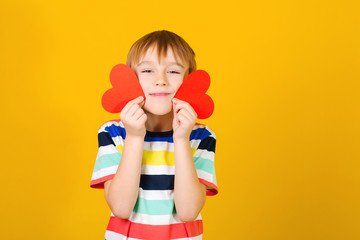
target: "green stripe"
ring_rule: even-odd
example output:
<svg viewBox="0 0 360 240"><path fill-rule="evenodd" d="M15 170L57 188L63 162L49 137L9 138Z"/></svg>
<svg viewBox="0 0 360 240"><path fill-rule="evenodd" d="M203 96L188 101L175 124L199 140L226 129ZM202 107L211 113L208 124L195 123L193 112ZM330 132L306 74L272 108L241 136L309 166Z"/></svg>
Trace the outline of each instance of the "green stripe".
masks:
<svg viewBox="0 0 360 240"><path fill-rule="evenodd" d="M133 212L134 212L151 215L168 215L175 214L176 212L174 201L173 199L167 200L147 200L143 198L138 197L137 201L133 210Z"/></svg>
<svg viewBox="0 0 360 240"><path fill-rule="evenodd" d="M209 173L214 175L215 174L214 169L214 162L208 159L203 158L199 157L194 157L194 161L196 169L202 170Z"/></svg>
<svg viewBox="0 0 360 240"><path fill-rule="evenodd" d="M107 154L103 155L99 158L96 161L94 168L94 172L95 172L101 169L117 165L119 165L121 157L121 153L113 153L111 154Z"/></svg>

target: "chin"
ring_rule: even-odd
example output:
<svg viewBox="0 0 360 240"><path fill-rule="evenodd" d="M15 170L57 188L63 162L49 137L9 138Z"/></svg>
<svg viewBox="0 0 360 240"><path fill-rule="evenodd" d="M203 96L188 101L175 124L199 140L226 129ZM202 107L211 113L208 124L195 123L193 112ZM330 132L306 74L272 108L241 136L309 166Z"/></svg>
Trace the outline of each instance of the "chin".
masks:
<svg viewBox="0 0 360 240"><path fill-rule="evenodd" d="M157 115L162 116L170 113L172 109L168 109L170 110L154 110L156 111L152 110L154 111L148 111L151 113L155 115Z"/></svg>
<svg viewBox="0 0 360 240"><path fill-rule="evenodd" d="M168 105L170 106L161 106L151 107L151 109L149 109L149 108L145 106L145 110L150 113L156 115L162 116L163 115L169 114L172 110L172 105Z"/></svg>

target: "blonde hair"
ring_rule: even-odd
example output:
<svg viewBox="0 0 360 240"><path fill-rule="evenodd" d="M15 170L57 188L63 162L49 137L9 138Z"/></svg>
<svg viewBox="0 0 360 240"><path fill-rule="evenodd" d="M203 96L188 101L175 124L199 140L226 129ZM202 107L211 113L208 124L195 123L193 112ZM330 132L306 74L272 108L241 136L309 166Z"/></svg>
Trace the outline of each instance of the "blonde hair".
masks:
<svg viewBox="0 0 360 240"><path fill-rule="evenodd" d="M129 51L126 64L131 67L135 64L139 63L141 57L145 55L146 51L153 46L157 47L159 62L161 56L165 57L170 46L177 59L179 57L183 62L187 62L189 65L189 74L196 70L195 54L193 50L183 38L172 32L164 30L161 31L155 31L148 34L137 40L132 46Z"/></svg>

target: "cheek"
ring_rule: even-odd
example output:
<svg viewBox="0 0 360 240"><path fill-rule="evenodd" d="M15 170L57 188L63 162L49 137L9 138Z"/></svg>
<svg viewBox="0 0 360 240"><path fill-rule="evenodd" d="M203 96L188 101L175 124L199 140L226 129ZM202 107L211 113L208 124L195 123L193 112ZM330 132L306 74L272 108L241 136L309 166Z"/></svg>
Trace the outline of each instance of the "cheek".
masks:
<svg viewBox="0 0 360 240"><path fill-rule="evenodd" d="M149 83L148 85L146 81L143 81L139 80L140 85L142 89L144 92L145 94L147 91L148 87Z"/></svg>
<svg viewBox="0 0 360 240"><path fill-rule="evenodd" d="M180 87L182 85L183 81L181 81L183 80L179 81L175 84L177 85L174 85L174 90L177 91Z"/></svg>

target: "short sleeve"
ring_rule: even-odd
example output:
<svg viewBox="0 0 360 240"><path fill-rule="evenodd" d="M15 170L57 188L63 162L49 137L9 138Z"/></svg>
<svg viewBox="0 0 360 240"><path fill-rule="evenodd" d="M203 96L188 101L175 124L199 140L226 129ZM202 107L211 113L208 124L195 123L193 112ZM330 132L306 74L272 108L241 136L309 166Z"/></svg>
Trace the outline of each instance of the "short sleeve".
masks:
<svg viewBox="0 0 360 240"><path fill-rule="evenodd" d="M98 132L98 151L91 179L90 187L100 189L104 189L104 182L113 178L116 172L121 159L122 154L121 152L125 136L125 129L121 126L122 124L118 122L112 121L113 122L108 122L101 126Z"/></svg>
<svg viewBox="0 0 360 240"><path fill-rule="evenodd" d="M214 133L211 129L206 126L199 126L197 130L192 133L191 141L196 145L197 145L195 153L193 157L194 162L196 170L198 175L199 181L207 186L207 190L206 195L209 196L217 195L218 191L217 183L215 171L215 155L216 137Z"/></svg>

